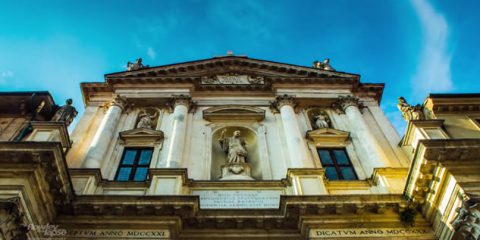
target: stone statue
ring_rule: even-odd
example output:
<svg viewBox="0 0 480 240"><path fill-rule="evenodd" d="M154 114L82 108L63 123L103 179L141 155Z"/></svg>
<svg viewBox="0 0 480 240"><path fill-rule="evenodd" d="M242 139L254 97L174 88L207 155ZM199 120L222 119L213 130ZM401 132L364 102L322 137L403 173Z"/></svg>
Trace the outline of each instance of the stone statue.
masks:
<svg viewBox="0 0 480 240"><path fill-rule="evenodd" d="M127 71L137 70L145 68L146 68L150 67L148 65L144 66L142 63L142 58L138 58L135 63L129 62L127 64Z"/></svg>
<svg viewBox="0 0 480 240"><path fill-rule="evenodd" d="M323 70L331 71L335 71L335 69L329 64L330 60L331 59L327 58L322 62L321 62L317 60L313 62L313 68L317 68Z"/></svg>
<svg viewBox="0 0 480 240"><path fill-rule="evenodd" d="M322 111L313 117L314 125L314 129L318 129L329 128L330 126L330 120L328 116L325 112Z"/></svg>
<svg viewBox="0 0 480 240"><path fill-rule="evenodd" d="M60 107L56 112L52 118L51 121L60 122L60 121L64 121L67 127L69 126L78 113L75 108L75 107L72 106L73 100L71 99L67 99L66 102L66 104Z"/></svg>
<svg viewBox="0 0 480 240"><path fill-rule="evenodd" d="M480 204L479 206L480 199L473 198L463 202L461 207L456 210L458 214L455 219L451 224L454 228L455 232L452 239L480 239Z"/></svg>
<svg viewBox="0 0 480 240"><path fill-rule="evenodd" d="M136 126L136 128L144 128L151 129L153 128L152 124L152 120L156 118L157 114L157 112L153 115L150 114L145 112L141 112L139 115L139 120Z"/></svg>
<svg viewBox="0 0 480 240"><path fill-rule="evenodd" d="M225 137L226 129L224 129L221 133L221 135L219 139L218 139L223 151L225 151L228 155L227 154L228 162L229 164L236 163L245 163L248 153L245 147L246 143L242 137L241 136L241 131L239 130L234 131L233 136L231 137Z"/></svg>
<svg viewBox="0 0 480 240"><path fill-rule="evenodd" d="M420 104L414 105L416 106L411 105L406 102L405 98L401 97L399 97L397 106L398 108L402 113L403 118L408 122L408 121L413 120L421 120L425 119L423 112L422 106Z"/></svg>

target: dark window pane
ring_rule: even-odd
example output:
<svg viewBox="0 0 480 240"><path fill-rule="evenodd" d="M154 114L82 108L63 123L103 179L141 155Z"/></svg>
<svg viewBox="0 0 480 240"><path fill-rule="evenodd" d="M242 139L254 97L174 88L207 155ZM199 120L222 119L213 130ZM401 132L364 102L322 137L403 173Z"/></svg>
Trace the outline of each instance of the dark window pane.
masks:
<svg viewBox="0 0 480 240"><path fill-rule="evenodd" d="M319 156L321 161L323 165L332 165L333 163L328 150L318 150Z"/></svg>
<svg viewBox="0 0 480 240"><path fill-rule="evenodd" d="M117 176L117 180L120 181L128 181L130 176L131 170L131 168L129 167L124 167L120 168Z"/></svg>
<svg viewBox="0 0 480 240"><path fill-rule="evenodd" d="M123 158L122 164L125 164L132 165L134 162L137 151L135 150L129 149L125 151Z"/></svg>
<svg viewBox="0 0 480 240"><path fill-rule="evenodd" d="M148 149L150 150L142 150L141 153L139 161L139 163L137 164L142 165L149 165L150 163L151 158L152 154L152 150Z"/></svg>
<svg viewBox="0 0 480 240"><path fill-rule="evenodd" d="M335 168L333 167L328 167L324 168L326 169L326 175L329 180L338 180L338 176Z"/></svg>
<svg viewBox="0 0 480 240"><path fill-rule="evenodd" d="M136 169L136 172L134 177L134 181L144 181L146 180L147 170L148 172L148 167L140 167Z"/></svg>
<svg viewBox="0 0 480 240"><path fill-rule="evenodd" d="M346 180L355 180L357 179L353 170L351 167L340 167L340 170L343 176L343 179Z"/></svg>
<svg viewBox="0 0 480 240"><path fill-rule="evenodd" d="M345 151L343 150L333 150L337 164L342 165L348 165L350 164L347 156Z"/></svg>

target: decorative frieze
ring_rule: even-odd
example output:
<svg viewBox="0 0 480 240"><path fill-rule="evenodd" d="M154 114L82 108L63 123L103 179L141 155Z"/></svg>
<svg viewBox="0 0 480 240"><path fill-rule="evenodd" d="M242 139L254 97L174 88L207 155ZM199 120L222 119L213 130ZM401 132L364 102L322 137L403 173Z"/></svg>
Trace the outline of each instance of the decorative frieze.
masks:
<svg viewBox="0 0 480 240"><path fill-rule="evenodd" d="M12 198L4 199L0 199L0 229L2 236L6 239L27 239L27 234L26 236L27 228L24 219L23 215L20 211L20 197L14 197Z"/></svg>
<svg viewBox="0 0 480 240"><path fill-rule="evenodd" d="M264 84L264 78L262 77L255 77L247 75L241 75L233 74L231 75L226 75L206 76L202 77L201 82L202 85L218 84L219 85L242 85L249 84L260 85Z"/></svg>

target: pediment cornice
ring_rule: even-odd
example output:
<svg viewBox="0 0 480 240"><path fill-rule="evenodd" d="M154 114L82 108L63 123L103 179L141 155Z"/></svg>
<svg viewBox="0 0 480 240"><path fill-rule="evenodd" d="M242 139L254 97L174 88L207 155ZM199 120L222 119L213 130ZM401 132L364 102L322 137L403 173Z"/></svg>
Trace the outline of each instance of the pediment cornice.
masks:
<svg viewBox="0 0 480 240"><path fill-rule="evenodd" d="M136 145L143 146L147 145L160 144L162 143L164 138L164 134L163 132L159 130L155 130L144 128L137 128L135 129L134 129L123 131L119 133L119 136L122 141L123 144L128 145Z"/></svg>
<svg viewBox="0 0 480 240"><path fill-rule="evenodd" d="M343 78L354 78L358 80L360 76L356 74L334 71L329 71L316 68L276 62L237 56L228 56L224 57L219 57L195 61L172 64L146 68L132 71L126 71L108 74L104 75L107 81L120 78L162 77L197 76L203 76L206 74L214 72L217 74L240 73L262 73L268 76L299 77L320 77Z"/></svg>
<svg viewBox="0 0 480 240"><path fill-rule="evenodd" d="M350 134L350 133L345 131L329 128L324 128L320 129L308 131L307 131L306 135L307 139L308 139L316 144L330 144L335 143L342 144L348 141Z"/></svg>
<svg viewBox="0 0 480 240"><path fill-rule="evenodd" d="M260 121L265 118L265 110L256 107L250 106L239 106L232 105L228 106L220 106L208 108L203 111L203 118L209 121L222 120L251 120Z"/></svg>

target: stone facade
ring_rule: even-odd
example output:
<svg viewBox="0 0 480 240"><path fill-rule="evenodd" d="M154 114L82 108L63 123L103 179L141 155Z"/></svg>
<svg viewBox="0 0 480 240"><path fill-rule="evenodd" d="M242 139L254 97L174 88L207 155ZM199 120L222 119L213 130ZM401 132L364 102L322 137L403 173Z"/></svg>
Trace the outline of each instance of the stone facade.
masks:
<svg viewBox="0 0 480 240"><path fill-rule="evenodd" d="M55 110L44 111L41 119L24 119L28 127L12 124L2 128L9 133L0 144L0 183L1 229L5 239L15 239L25 235L33 239L48 236L79 239L342 239L436 239L440 236L452 236L454 227L445 219L438 220L437 200L427 195L467 188L458 182L467 182L473 190L478 172L461 179L450 177L448 181L455 181L453 190L449 184L431 184L456 171L456 158L474 162L476 142L474 133L470 139L452 140L446 136L468 135L457 122L463 120L437 109L452 109L444 100L440 101L444 106L429 98L424 105L430 117L423 120L411 120L405 137L401 139L379 107L384 85L361 83L359 75L324 69L299 66L229 55L210 59L155 67L146 67L105 75L105 82L81 84L86 109L71 134L67 134L65 122L50 122ZM242 153L240 163L228 163L227 154L218 140L232 138L237 130L241 132ZM26 115L21 111L13 111L10 115L0 114L2 124L10 119ZM472 109L467 118L475 120L476 106L456 106L452 111ZM445 136L445 140L425 141L420 136ZM465 221L457 221L455 227L465 232ZM449 158L442 152L454 145ZM138 177L145 167L145 177ZM449 124L454 130L447 134Z"/></svg>

